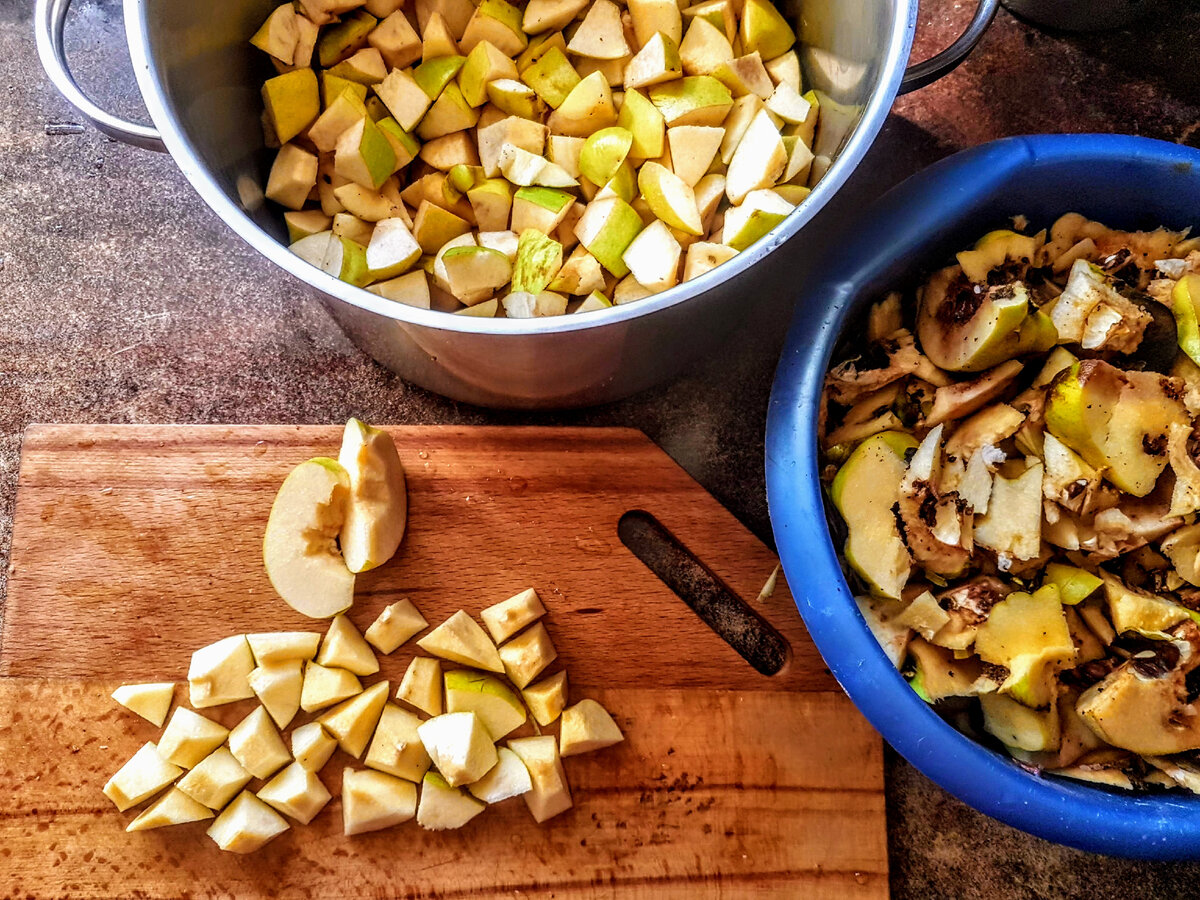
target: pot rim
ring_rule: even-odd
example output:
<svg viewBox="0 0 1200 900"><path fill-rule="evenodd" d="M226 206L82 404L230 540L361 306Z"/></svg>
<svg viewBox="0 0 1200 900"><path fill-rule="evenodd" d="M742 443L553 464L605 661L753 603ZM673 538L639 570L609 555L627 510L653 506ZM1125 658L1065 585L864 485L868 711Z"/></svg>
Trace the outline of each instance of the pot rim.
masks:
<svg viewBox="0 0 1200 900"><path fill-rule="evenodd" d="M165 91L152 62L145 0L124 0L124 17L129 49L137 82L148 111L174 161L206 204L247 243L285 271L343 302L399 322L442 331L516 337L571 332L626 322L684 304L732 279L764 259L812 220L857 168L877 136L896 98L916 28L917 0L898 0L878 83L853 130L828 171L806 199L783 222L747 251L696 279L634 303L588 313L530 319L480 318L407 306L357 288L303 262L257 224L224 192L198 157L194 147L169 108Z"/></svg>
<svg viewBox="0 0 1200 900"><path fill-rule="evenodd" d="M1103 788L1056 777L1039 777L952 727L913 691L884 653L857 610L828 527L817 462L816 419L825 372L843 330L861 306L877 295L878 281L901 265L908 274L926 266L903 263L935 244L947 244L962 233L953 217L976 197L998 193L1019 172L1060 165L1119 164L1189 175L1200 169L1200 150L1145 138L1114 135L1043 135L999 140L955 154L909 178L869 207L820 282L807 286L806 292L824 299L823 305L798 306L772 390L765 447L768 506L781 561L805 624L829 668L860 711L901 755L937 784L976 809L1037 836L1093 852L1148 859L1192 859L1200 857L1200 797L1183 794L1118 795ZM926 231L914 235L914 220Z"/></svg>

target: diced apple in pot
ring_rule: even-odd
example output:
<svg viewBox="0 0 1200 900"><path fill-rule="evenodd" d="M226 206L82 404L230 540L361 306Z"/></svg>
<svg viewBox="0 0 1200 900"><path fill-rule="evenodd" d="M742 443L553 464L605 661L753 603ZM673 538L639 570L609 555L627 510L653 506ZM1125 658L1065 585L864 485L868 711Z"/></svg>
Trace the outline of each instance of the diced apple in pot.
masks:
<svg viewBox="0 0 1200 900"><path fill-rule="evenodd" d="M311 191L315 188L317 180L318 159L315 155L293 144L289 143L283 145L277 154L269 175L265 192L266 197L294 211L302 210Z"/></svg>
<svg viewBox="0 0 1200 900"><path fill-rule="evenodd" d="M671 234L667 226L661 220L654 222L638 235L623 254L623 259L635 279L648 290L656 292L665 290L677 284L679 267L682 251L679 243Z"/></svg>
<svg viewBox="0 0 1200 900"><path fill-rule="evenodd" d="M431 301L427 277L424 271L418 270L390 280L370 285L367 290L389 300L424 309L430 309Z"/></svg>

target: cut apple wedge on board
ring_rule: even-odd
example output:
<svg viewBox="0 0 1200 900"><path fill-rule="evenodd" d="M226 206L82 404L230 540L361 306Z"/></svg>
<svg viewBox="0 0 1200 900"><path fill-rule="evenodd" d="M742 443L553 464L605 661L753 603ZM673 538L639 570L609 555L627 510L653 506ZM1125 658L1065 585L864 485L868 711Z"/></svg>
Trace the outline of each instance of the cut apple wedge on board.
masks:
<svg viewBox="0 0 1200 900"><path fill-rule="evenodd" d="M355 576L348 568L336 541L346 522L347 502L351 488L350 477L345 468L333 459L320 457L300 464L286 478L277 495L271 510L263 543L264 562L269 579L282 598L296 611L313 618L330 618L350 608L353 602Z"/></svg>
<svg viewBox="0 0 1200 900"><path fill-rule="evenodd" d="M347 422L338 461L349 477L349 501L340 532L341 551L347 567L353 572L363 572L382 564L392 557L401 543L407 522L407 496L405 474L393 441L387 432L352 418Z"/></svg>

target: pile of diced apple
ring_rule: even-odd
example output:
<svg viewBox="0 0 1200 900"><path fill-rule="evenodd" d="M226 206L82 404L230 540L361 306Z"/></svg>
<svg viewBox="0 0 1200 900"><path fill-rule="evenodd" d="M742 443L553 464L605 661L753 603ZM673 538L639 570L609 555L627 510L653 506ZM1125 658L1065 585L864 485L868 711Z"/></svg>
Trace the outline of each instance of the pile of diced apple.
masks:
<svg viewBox="0 0 1200 900"><path fill-rule="evenodd" d="M592 311L642 299L714 269L767 234L803 200L829 163L811 152L819 114L817 94L803 91L793 29L769 0L707 0L686 6L671 0L529 0L523 7L497 0L300 0L277 7L252 39L280 72L263 84L267 145L279 148L264 193L284 208L292 252L335 277L397 302L477 316L533 317Z"/></svg>

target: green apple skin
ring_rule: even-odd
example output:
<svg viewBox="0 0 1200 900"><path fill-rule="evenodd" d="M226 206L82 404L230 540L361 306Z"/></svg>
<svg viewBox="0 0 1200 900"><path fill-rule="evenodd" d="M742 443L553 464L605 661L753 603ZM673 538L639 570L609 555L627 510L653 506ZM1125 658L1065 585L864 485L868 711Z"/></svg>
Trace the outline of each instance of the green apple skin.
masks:
<svg viewBox="0 0 1200 900"><path fill-rule="evenodd" d="M633 207L617 196L591 202L576 226L575 234L583 245L610 273L619 279L630 273L621 256L644 226L641 218Z"/></svg>
<svg viewBox="0 0 1200 900"><path fill-rule="evenodd" d="M1200 363L1200 274L1190 273L1183 276L1175 285L1172 291L1172 311L1176 320L1178 346L1195 362Z"/></svg>
<svg viewBox="0 0 1200 900"><path fill-rule="evenodd" d="M619 126L612 126L595 132L586 139L581 152L579 161L581 174L597 185L604 185L615 175L628 156L633 143L633 136L631 132Z"/></svg>

